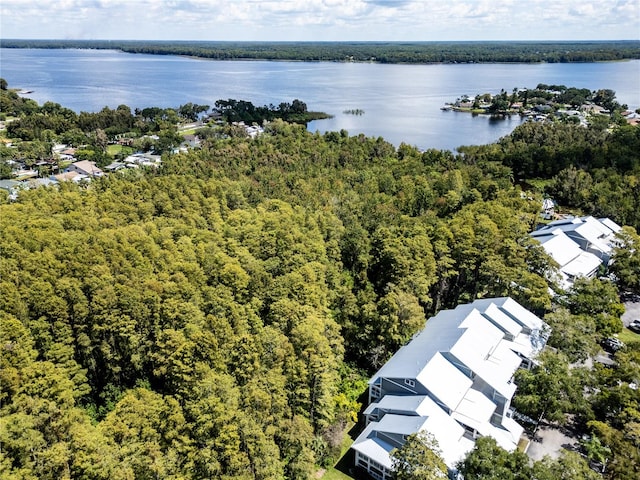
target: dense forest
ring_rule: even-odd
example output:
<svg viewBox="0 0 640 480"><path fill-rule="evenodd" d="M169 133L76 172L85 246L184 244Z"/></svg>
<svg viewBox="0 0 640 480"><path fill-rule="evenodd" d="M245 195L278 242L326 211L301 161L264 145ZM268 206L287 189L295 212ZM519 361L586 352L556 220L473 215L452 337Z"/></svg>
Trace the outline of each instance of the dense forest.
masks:
<svg viewBox="0 0 640 480"><path fill-rule="evenodd" d="M492 63L496 62L513 63L532 63L545 62L554 63L608 61L640 58L640 41L522 42L348 42L263 42L155 41L59 40L27 40L3 39L0 44L4 48L72 48L117 49L125 52L168 55L184 55L221 60L256 59L264 60L313 61L346 61L390 63Z"/></svg>
<svg viewBox="0 0 640 480"><path fill-rule="evenodd" d="M596 352L601 339L620 330L622 308L615 285L605 279L577 283L574 290L552 301L547 281L555 265L528 234L538 223L542 188L548 188L572 211L606 215L630 227L618 253L627 288L640 290L637 277L640 186L640 128L619 125L612 129L564 124L525 124L495 145L462 148L462 154L399 145L346 132L310 133L302 126L274 119L256 139L205 130L201 147L184 153L162 155L162 168L127 170L82 184L69 183L23 191L15 203L2 198L0 206L0 446L1 478L141 478L306 479L338 458L344 428L356 419L368 375L417 332L432 313L476 298L507 295L546 318L554 329L553 347L538 369L520 374L517 408L528 416L561 423L568 421L608 448L606 478L636 479L639 464L640 394L628 385L640 382L640 343L632 342L615 355L616 368L568 368ZM21 143L41 145L67 138L71 130L97 156L109 156L102 143L121 130L152 125L168 137L179 134L165 117L181 110L133 112L124 107L76 115L57 104L35 105L3 89L2 106L13 108L7 130L18 148L2 147L4 156L18 152ZM506 456L481 443L468 462L469 478L510 478L497 473L516 465L531 478L520 457ZM578 480L587 462L567 455L536 468L552 477L572 462L580 466L569 479ZM548 182L536 191L524 185L539 176Z"/></svg>

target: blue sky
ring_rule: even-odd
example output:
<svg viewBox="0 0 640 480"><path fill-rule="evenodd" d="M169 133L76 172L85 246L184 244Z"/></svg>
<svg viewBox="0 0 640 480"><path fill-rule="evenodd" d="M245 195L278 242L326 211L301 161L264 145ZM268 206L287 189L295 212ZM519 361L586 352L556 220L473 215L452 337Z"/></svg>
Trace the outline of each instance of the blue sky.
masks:
<svg viewBox="0 0 640 480"><path fill-rule="evenodd" d="M640 39L640 1L636 0L0 0L0 38L110 39L197 40L320 41L358 40L367 41L500 40L587 40Z"/></svg>

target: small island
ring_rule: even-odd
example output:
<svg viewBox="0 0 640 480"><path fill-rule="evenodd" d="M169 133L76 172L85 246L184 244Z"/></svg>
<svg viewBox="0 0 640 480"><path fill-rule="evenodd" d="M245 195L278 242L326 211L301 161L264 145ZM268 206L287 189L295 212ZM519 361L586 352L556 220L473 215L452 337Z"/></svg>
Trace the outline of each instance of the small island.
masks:
<svg viewBox="0 0 640 480"><path fill-rule="evenodd" d="M343 111L344 114L351 115L361 116L362 115L365 113L363 109L348 109Z"/></svg>
<svg viewBox="0 0 640 480"><path fill-rule="evenodd" d="M239 122L244 122L248 124L254 123L261 125L266 121L271 121L277 119L281 119L290 123L306 124L311 121L315 120L331 118L332 116L324 112L309 111L305 102L295 98L291 103L285 102L280 103L277 107L272 105L257 107L248 101L231 99L225 100L216 100L212 116L217 116L228 123Z"/></svg>
<svg viewBox="0 0 640 480"><path fill-rule="evenodd" d="M622 105L616 101L615 92L609 89L602 89L595 91L583 88L567 87L563 85L553 85L539 84L534 88L515 88L509 93L503 89L497 94L493 95L489 93L479 94L472 97L468 95L463 95L454 101L444 105L441 110L446 111L450 110L471 113L475 115L485 115L500 116L519 115L538 121L546 120L550 115L554 118L560 118L576 123L587 124L587 116L600 115L611 117L622 114L627 109L627 105Z"/></svg>

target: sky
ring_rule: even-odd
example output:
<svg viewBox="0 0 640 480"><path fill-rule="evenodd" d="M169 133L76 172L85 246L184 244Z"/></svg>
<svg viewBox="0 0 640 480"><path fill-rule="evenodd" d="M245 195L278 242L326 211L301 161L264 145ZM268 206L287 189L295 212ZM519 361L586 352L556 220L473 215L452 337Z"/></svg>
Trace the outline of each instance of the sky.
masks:
<svg viewBox="0 0 640 480"><path fill-rule="evenodd" d="M193 40L248 41L392 41L537 40L640 40L640 0L0 0L0 38L31 39Z"/></svg>

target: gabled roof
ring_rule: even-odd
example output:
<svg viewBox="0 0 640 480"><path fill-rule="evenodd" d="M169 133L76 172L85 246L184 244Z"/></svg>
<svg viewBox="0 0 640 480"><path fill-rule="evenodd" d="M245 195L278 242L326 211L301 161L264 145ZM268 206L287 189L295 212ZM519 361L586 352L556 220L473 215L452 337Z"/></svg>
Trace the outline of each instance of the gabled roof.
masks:
<svg viewBox="0 0 640 480"><path fill-rule="evenodd" d="M598 221L613 232L618 233L622 228L622 227L610 219L608 218L599 218Z"/></svg>
<svg viewBox="0 0 640 480"><path fill-rule="evenodd" d="M482 424L490 422L492 416L496 409L496 404L480 392L471 388L467 393L455 412L452 415L453 418L478 430Z"/></svg>
<svg viewBox="0 0 640 480"><path fill-rule="evenodd" d="M571 278L582 277L592 277L602 263L602 260L592 253L584 250L559 227L551 229L543 229L531 233L531 236L540 242L546 253L550 255L560 266L560 271L563 275L564 288L571 287ZM601 252L605 253L609 252L611 248L608 243L604 247L601 240L595 239L595 241L599 242L596 246ZM568 229L572 235L577 233L576 231ZM576 225L576 223L570 223L569 225ZM593 244L589 239L588 241Z"/></svg>
<svg viewBox="0 0 640 480"><path fill-rule="evenodd" d="M609 255L612 249L612 242L616 233L622 228L611 220L607 218L596 219L590 216L563 219L551 222L534 233L548 231L558 229L570 236L582 238L587 241L598 250Z"/></svg>
<svg viewBox="0 0 640 480"><path fill-rule="evenodd" d="M530 235L540 242L546 253L554 259L561 268L570 262L575 258L580 255L582 251L577 243L566 235L566 233L560 228L533 231Z"/></svg>
<svg viewBox="0 0 640 480"><path fill-rule="evenodd" d="M498 306L492 302L487 305L485 309L481 311L480 305L472 304L482 312L483 316L489 320L492 324L506 333L514 337L520 334L523 330L523 325L517 322Z"/></svg>
<svg viewBox="0 0 640 480"><path fill-rule="evenodd" d="M396 414L420 416L426 416L435 410L441 408L429 397L425 395L386 395L377 402L373 402L365 409L364 414L368 415L372 413L377 409L389 414Z"/></svg>
<svg viewBox="0 0 640 480"><path fill-rule="evenodd" d="M96 163L86 160L81 160L83 161L73 162L72 166L88 175L95 175L93 176L99 175L103 173L101 169L94 164Z"/></svg>
<svg viewBox="0 0 640 480"><path fill-rule="evenodd" d="M473 448L474 442L464 437L464 428L450 416L436 406L437 409L427 416L410 416L390 414L385 415L380 421L370 423L354 442L351 448L373 459L387 468L392 470L392 462L388 454L396 447L379 437L383 434L408 435L422 431L428 431L437 439L441 454L446 464L451 468Z"/></svg>
<svg viewBox="0 0 640 480"><path fill-rule="evenodd" d="M56 181L60 182L65 181L72 181L77 182L89 178L87 175L81 174L75 171L71 171L69 172L65 172L60 174L54 175L51 178Z"/></svg>
<svg viewBox="0 0 640 480"><path fill-rule="evenodd" d="M471 305L478 309L486 317L505 332L513 333L515 329L508 329L504 328L509 325L505 319L509 319L520 326L520 330L507 344L510 349L524 357L533 360L545 345L548 337L548 325L540 318L509 297L482 299L474 301Z"/></svg>
<svg viewBox="0 0 640 480"><path fill-rule="evenodd" d="M379 379L415 379L417 391L421 385L428 394L404 395L388 393L364 410L367 417L377 411L379 421L370 423L351 447L388 468L392 468L388 453L393 449L384 433L403 435L427 429L437 440L446 464L451 468L473 448L474 441L466 437L463 425L472 428L482 435L490 435L505 449L514 450L523 431L518 423L503 415L507 404L498 396L511 400L516 387L512 380L513 375L520 366L523 357L532 360L547 342L547 324L509 297L476 300L473 303L442 311L427 321L424 329L394 355L370 380L370 384L377 384ZM494 414L500 415L500 424L496 423Z"/></svg>
<svg viewBox="0 0 640 480"><path fill-rule="evenodd" d="M580 252L582 253L570 262L563 266L561 270L568 275L575 278L580 276L587 277L593 276L600 266L602 262L597 256L589 252Z"/></svg>
<svg viewBox="0 0 640 480"><path fill-rule="evenodd" d="M547 327L546 323L536 315L509 297L500 297L496 298L478 299L471 304L485 315L492 315L492 310L491 306L494 305L516 322L530 330L539 330Z"/></svg>
<svg viewBox="0 0 640 480"><path fill-rule="evenodd" d="M516 391L511 378L523 360L514 351L526 356L536 353L539 349L530 341L527 352L526 338L519 338L520 346L514 346L513 339L521 334L524 325L530 331L537 331L543 328L544 322L509 298L480 300L468 305L463 305L451 310L445 310L428 320L424 329L408 344L403 347L371 378L370 383L374 383L380 378L415 379L437 399L451 410L455 410L474 382L470 377L471 371L507 399Z"/></svg>
<svg viewBox="0 0 640 480"><path fill-rule="evenodd" d="M442 353L438 352L431 359L416 378L435 397L450 410L454 411L469 389L473 385L473 381L465 375L448 360L444 357Z"/></svg>
<svg viewBox="0 0 640 480"><path fill-rule="evenodd" d="M22 184L21 182L13 180L7 179L3 180L0 180L0 189L4 189L7 190L19 188Z"/></svg>
<svg viewBox="0 0 640 480"><path fill-rule="evenodd" d="M400 348L386 364L375 374L370 383L373 383L374 379L379 377L390 378L411 378L416 379L436 354L442 351L448 351L459 339L464 332L462 329L453 328L449 328L444 325L436 326L429 321L426 328L422 331L409 343Z"/></svg>

